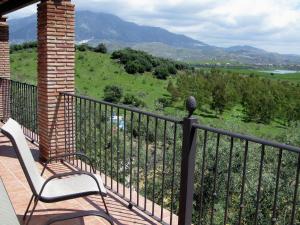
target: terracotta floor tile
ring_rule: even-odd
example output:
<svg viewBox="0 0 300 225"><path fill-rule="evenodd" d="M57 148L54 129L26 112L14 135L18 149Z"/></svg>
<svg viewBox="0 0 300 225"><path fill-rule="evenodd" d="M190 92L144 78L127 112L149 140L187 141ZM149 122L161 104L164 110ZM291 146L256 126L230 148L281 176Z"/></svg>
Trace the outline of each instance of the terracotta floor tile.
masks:
<svg viewBox="0 0 300 225"><path fill-rule="evenodd" d="M20 221L31 196L31 192L21 167L13 149L9 141L2 135L0 135L0 176L4 183L16 212ZM71 213L82 210L104 210L104 206L100 196L89 196L89 197L74 199L72 200L49 204L40 202L30 224L33 225L41 225L50 218L59 214ZM138 209L128 210L126 202L116 195L110 192L106 199L107 205L115 224L121 225L122 224L137 224L137 225L160 224ZM97 217L87 217L85 218L76 219L59 223L61 225L86 225L109 224ZM53 164L49 167L54 171L65 172L69 170L65 165L57 164ZM30 146L35 155L38 150L37 146L30 144ZM43 166L37 161L37 165L40 171L42 170ZM49 176L54 173L48 170L44 176Z"/></svg>

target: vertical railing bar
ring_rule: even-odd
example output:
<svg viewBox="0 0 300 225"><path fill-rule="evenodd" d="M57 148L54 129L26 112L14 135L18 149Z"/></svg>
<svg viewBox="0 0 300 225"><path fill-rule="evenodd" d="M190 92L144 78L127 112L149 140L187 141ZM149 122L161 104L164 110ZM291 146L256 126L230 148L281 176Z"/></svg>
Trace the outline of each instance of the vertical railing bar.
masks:
<svg viewBox="0 0 300 225"><path fill-rule="evenodd" d="M33 103L33 94L34 86L30 86L30 113L31 111L30 116L30 122L31 134L31 138L33 142L35 138L34 137L35 134L34 133L33 119L31 118L34 116Z"/></svg>
<svg viewBox="0 0 300 225"><path fill-rule="evenodd" d="M149 142L149 116L147 116L146 129L146 133L145 138L146 136L146 148L145 152L146 150L145 161L145 179L144 196L144 209L146 212L147 206L147 193L148 177L148 158Z"/></svg>
<svg viewBox="0 0 300 225"><path fill-rule="evenodd" d="M262 178L263 168L265 152L265 145L262 145L261 150L260 169L259 167L259 177L257 191L256 209L255 214L255 219L254 224L257 225L258 223L258 215L260 208L261 189Z"/></svg>
<svg viewBox="0 0 300 225"><path fill-rule="evenodd" d="M155 121L155 133L154 142L155 140L154 147L154 157L153 161L154 165L153 170L153 176L152 193L152 216L154 216L154 212L155 198L155 186L156 170L156 162L157 146L157 135L158 123L158 119L156 116Z"/></svg>
<svg viewBox="0 0 300 225"><path fill-rule="evenodd" d="M173 148L172 169L172 179L171 184L172 182L171 197L171 201L170 218L170 225L172 225L173 221L174 201L174 193L175 179L175 175L176 157L176 145L177 129L177 125L178 124L174 123L174 129L173 144Z"/></svg>
<svg viewBox="0 0 300 225"><path fill-rule="evenodd" d="M224 217L224 225L226 225L227 224L228 214L229 196L230 192L229 188L230 189L231 172L232 162L233 146L234 138L232 137L231 136L230 152L229 156L228 173L227 179L226 192L226 201Z"/></svg>
<svg viewBox="0 0 300 225"><path fill-rule="evenodd" d="M274 199L272 213L272 217L271 221L272 225L274 225L276 224L277 216L277 206L278 194L279 182L280 178L280 174L282 159L282 149L279 150L278 159L277 169L276 178L275 191L274 195Z"/></svg>
<svg viewBox="0 0 300 225"><path fill-rule="evenodd" d="M93 114L94 118L93 117L94 121L93 123L94 139L94 155L93 159L94 158L93 162L96 167L97 157L97 117L96 113L97 109L97 105L95 101L93 101L93 112L94 116Z"/></svg>
<svg viewBox="0 0 300 225"><path fill-rule="evenodd" d="M164 124L164 131L163 131L164 133L163 140L164 138L163 143L163 157L162 161L163 159L162 176L162 185L161 189L162 193L161 208L161 212L160 219L162 222L163 218L164 201L164 197L165 191L164 193L165 179L165 172L166 174L165 167L166 150L166 138L167 140L166 135L167 126L167 122L165 119Z"/></svg>
<svg viewBox="0 0 300 225"><path fill-rule="evenodd" d="M102 141L102 104L99 104L99 146L100 144L99 149L99 157L100 155L99 159L100 157L99 161L100 175L102 175L102 148L103 150Z"/></svg>
<svg viewBox="0 0 300 225"><path fill-rule="evenodd" d="M111 175L110 173L111 179L110 177L111 183L111 189L113 189L113 108L111 105L111 111L110 118L111 116L110 120L111 122L110 126L111 124L110 141L110 154L111 152L110 156L111 160L110 166L111 168L110 167L111 172L110 170Z"/></svg>
<svg viewBox="0 0 300 225"><path fill-rule="evenodd" d="M75 152L76 152L78 148L77 147L77 142L79 139L79 132L82 132L79 130L79 126L78 126L81 122L81 120L79 116L78 109L78 99L79 98L75 97L75 139L76 137L75 141L75 145L74 148ZM76 165L78 168L78 158L76 161ZM80 150L80 147L79 148Z"/></svg>
<svg viewBox="0 0 300 225"><path fill-rule="evenodd" d="M30 89L29 85L25 84L24 83L25 88L25 92L24 105L26 109L26 128L27 126L26 130L28 137L31 138L30 121L29 123L30 115L30 92L29 87Z"/></svg>
<svg viewBox="0 0 300 225"><path fill-rule="evenodd" d="M240 206L239 213L239 220L238 224L240 225L241 223L243 210L244 208L244 194L245 186L246 176L247 166L248 150L249 144L247 140L246 139L245 146L244 157L243 166L242 183L241 188L241 192L240 203L239 208Z"/></svg>
<svg viewBox="0 0 300 225"><path fill-rule="evenodd" d="M82 98L80 98L79 101L79 121L78 119L79 123L79 135L80 133L79 138L79 148L81 152L82 148ZM82 163L81 164L81 169L82 167ZM79 161L81 162L83 161Z"/></svg>
<svg viewBox="0 0 300 225"><path fill-rule="evenodd" d="M120 127L120 110L118 106L117 111L117 193L119 193L119 168L120 158L119 160L120 154Z"/></svg>
<svg viewBox="0 0 300 225"><path fill-rule="evenodd" d="M139 142L141 142L140 138L141 134L140 135L141 129L141 113L139 113L138 118L138 144L137 149L138 147L137 152L137 205L140 206L139 201L140 187L139 185L140 179L139 175L140 171L140 147L141 143Z"/></svg>
<svg viewBox="0 0 300 225"><path fill-rule="evenodd" d="M126 166L125 168L126 160L126 125L127 127L126 118L126 112L125 108L123 114L124 118L124 122L123 137L123 183L124 181L123 188L123 197L125 197L125 184L126 186L125 174L126 170L125 172Z"/></svg>
<svg viewBox="0 0 300 225"><path fill-rule="evenodd" d="M39 143L39 131L38 116L38 103L39 105L38 100L38 95L37 91L38 91L36 87L35 90L35 103L36 101L35 108L35 122L36 126L37 140Z"/></svg>
<svg viewBox="0 0 300 225"><path fill-rule="evenodd" d="M107 148L108 150L107 141L107 105L105 105L105 117L104 132L104 152L105 156L104 154L105 161L104 161L105 181L105 185L107 185Z"/></svg>
<svg viewBox="0 0 300 225"><path fill-rule="evenodd" d="M88 122L86 116L85 116L84 123L84 153L87 154L87 143L88 141L87 138L88 140L87 135L87 124ZM86 115L87 115L87 101L88 100L84 99L84 115ZM85 169L86 172L87 170L87 163L88 162L84 161Z"/></svg>
<svg viewBox="0 0 300 225"><path fill-rule="evenodd" d="M132 202L132 175L133 169L132 171L133 167L132 169L133 163L133 118L134 116L132 110L131 112L131 116L130 120L131 126L130 137L131 135L130 140L130 175L129 182L130 188L129 186L130 190L130 202Z"/></svg>
<svg viewBox="0 0 300 225"><path fill-rule="evenodd" d="M68 152L69 154L71 150L70 141L71 141L70 138L70 122L71 124L70 117L70 97L71 96L67 95L67 121L64 122L67 123L67 138L68 142L67 143ZM72 158L70 155L69 159L69 163L71 163L71 158Z"/></svg>
<svg viewBox="0 0 300 225"><path fill-rule="evenodd" d="M214 172L213 191L212 196L211 213L210 223L211 225L213 224L214 214L215 209L214 208L215 200L217 196L216 190L217 182L218 167L219 157L219 148L220 138L220 134L217 134L217 139L215 155Z"/></svg>
<svg viewBox="0 0 300 225"><path fill-rule="evenodd" d="M291 217L291 221L290 225L294 225L295 223L295 214L297 202L298 191L299 181L300 164L300 153L298 153L298 162L297 166L296 179L294 192L293 201L292 212Z"/></svg>
<svg viewBox="0 0 300 225"><path fill-rule="evenodd" d="M67 126L66 122L67 120L66 116L67 118L66 113L66 97L67 97L64 93L62 97L62 98L64 110L64 122L65 120L64 126L64 130L65 136L64 134L65 143L65 147L64 151L66 155L67 152Z"/></svg>
<svg viewBox="0 0 300 225"><path fill-rule="evenodd" d="M89 130L88 134L89 132L88 136L90 140L89 142L89 146L87 150L85 151L88 151L88 156L91 157L92 157L92 148L93 144L92 135L92 117L91 119L92 115L91 111L92 109L92 102L93 101L89 100L89 114L88 112L89 120L89 124L88 128ZM92 171L91 166L93 165L89 165L89 168L90 172ZM86 164L88 163L87 161Z"/></svg>
<svg viewBox="0 0 300 225"><path fill-rule="evenodd" d="M200 192L200 198L199 215L199 224L202 224L203 216L203 209L204 187L204 181L205 171L206 153L207 139L208 133L205 129L204 133L203 150L202 160L201 175L201 182L200 187L201 185Z"/></svg>

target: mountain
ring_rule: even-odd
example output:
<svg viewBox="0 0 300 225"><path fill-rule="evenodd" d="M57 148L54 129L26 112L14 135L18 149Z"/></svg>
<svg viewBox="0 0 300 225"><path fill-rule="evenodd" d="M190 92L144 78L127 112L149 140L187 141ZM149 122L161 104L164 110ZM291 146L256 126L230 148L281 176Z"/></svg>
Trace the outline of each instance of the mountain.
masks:
<svg viewBox="0 0 300 225"><path fill-rule="evenodd" d="M143 26L130 22L125 21L118 17L110 14L102 13L98 13L87 11L76 11L76 43L87 43L94 45L103 42L108 46L111 51L117 49L128 47L146 51L154 55L178 60L191 61L218 61L238 63L253 64L300 64L300 56L294 55L286 55L275 53L271 53L264 50L248 46L235 46L227 48L212 46L184 35L175 34L158 27ZM37 27L36 22L36 15L25 18L10 20L10 39L12 43L20 43L26 41L36 40Z"/></svg>
<svg viewBox="0 0 300 225"><path fill-rule="evenodd" d="M131 44L145 42L147 43L152 42L161 43L176 47L189 48L194 48L198 46L206 46L207 44L193 39L186 36L172 33L159 27L141 26L134 23L125 21L114 15L103 13L96 13L88 11L78 11L76 14L76 23L75 27L76 31L76 42L86 42L97 43L104 40L111 42L124 43ZM24 18L12 20L9 21L11 30L10 31L10 37L13 42L22 42L36 39L36 15Z"/></svg>

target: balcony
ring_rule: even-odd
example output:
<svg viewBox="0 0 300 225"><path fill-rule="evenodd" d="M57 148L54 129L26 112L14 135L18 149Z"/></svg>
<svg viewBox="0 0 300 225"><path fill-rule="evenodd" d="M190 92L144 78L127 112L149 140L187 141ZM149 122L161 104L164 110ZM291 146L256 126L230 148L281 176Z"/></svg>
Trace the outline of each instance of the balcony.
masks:
<svg viewBox="0 0 300 225"><path fill-rule="evenodd" d="M188 103L189 116L182 120L159 115L122 105L118 105L72 94L61 92L59 100L63 107L66 120L64 124L65 152L80 151L89 156L109 191L108 207L116 224L270 224L296 224L300 223L299 194L300 148L201 125L192 116L194 104L192 97ZM2 90L6 91L5 97L6 103L3 108L4 121L10 116L22 124L24 132L27 136L40 169L42 165L39 161L40 151L38 147L40 127L37 121L37 95L35 86L5 79L1 79ZM6 138L1 137L0 156L0 175L3 179L18 215L23 214L30 197L30 192L21 168L10 144ZM96 197L91 197L55 204L40 204L33 224L41 224L51 216L76 210L94 210L103 207L101 200ZM64 166L53 162L47 175L74 169L89 170L90 166L87 162L69 158ZM84 220L75 220L79 224L96 224L96 218L88 218Z"/></svg>
<svg viewBox="0 0 300 225"><path fill-rule="evenodd" d="M4 183L16 212L20 221L22 221L22 217L25 211L31 196L31 191L13 148L9 140L1 134L0 139L0 175ZM38 205L36 212L31 220L31 224L44 224L48 219L61 214L66 214L82 210L104 210L103 202L101 200L100 196L91 196L93 197L88 197L51 204L42 203ZM115 224L157 224L157 222L142 212L134 209L132 210L128 209L128 203L123 200L112 192L109 192L106 202L110 210L110 212ZM110 224L96 217L88 217L84 219L71 220L60 224L80 225L85 224ZM75 168L70 168L70 165L62 165L59 163L53 163L49 168L45 177L52 175L55 173L68 172ZM43 167L39 161L38 146L29 142L32 152L35 156L37 165L41 171Z"/></svg>

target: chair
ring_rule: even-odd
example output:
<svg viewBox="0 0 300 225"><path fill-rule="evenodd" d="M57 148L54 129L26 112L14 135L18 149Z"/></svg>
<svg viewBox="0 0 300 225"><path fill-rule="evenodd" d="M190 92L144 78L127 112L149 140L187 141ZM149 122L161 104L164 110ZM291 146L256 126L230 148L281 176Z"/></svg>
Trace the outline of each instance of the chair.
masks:
<svg viewBox="0 0 300 225"><path fill-rule="evenodd" d="M42 173L40 174L25 138L20 125L14 120L10 118L1 128L1 132L10 139L16 151L17 156L30 187L32 194L30 201L23 217L24 222L25 221L31 205L33 201L33 207L26 223L28 225L30 220L39 201L50 203L61 201L97 194L101 196L107 214L99 212L95 213L95 212L78 213L70 216L69 214L64 217L59 216L59 219L53 219L51 222L91 215L102 217L109 221L112 224L105 201L104 197L107 193L100 176L95 174L83 171L75 171L53 175L46 180L42 176L48 164L49 163L54 160L63 160L67 157L75 157L87 159L92 167L94 173L96 172L94 167L93 167L90 159L82 153L71 153L50 158L45 164Z"/></svg>
<svg viewBox="0 0 300 225"><path fill-rule="evenodd" d="M0 177L0 200L1 204L0 211L0 222L1 224L10 225L20 225L20 224L15 212L10 200L7 194L6 190L2 181Z"/></svg>

